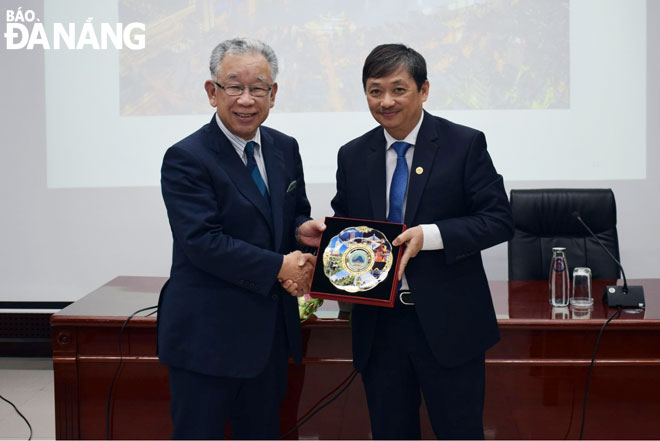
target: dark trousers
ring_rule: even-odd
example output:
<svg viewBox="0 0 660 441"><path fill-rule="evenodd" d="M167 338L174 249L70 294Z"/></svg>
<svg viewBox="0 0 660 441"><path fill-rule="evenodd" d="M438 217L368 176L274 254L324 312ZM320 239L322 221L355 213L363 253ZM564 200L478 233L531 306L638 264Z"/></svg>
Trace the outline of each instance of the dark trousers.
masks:
<svg viewBox="0 0 660 441"><path fill-rule="evenodd" d="M214 376L206 375L169 366L169 379L171 399L171 414L174 426L172 439L224 439L226 424L230 424L233 439L279 439L279 407L286 393L287 377L288 350L286 334L282 317L279 312L271 356L264 370L258 377L246 379Z"/></svg>
<svg viewBox="0 0 660 441"><path fill-rule="evenodd" d="M373 439L421 439L420 419L419 415L422 395L426 404L428 415L436 437L440 439L484 439L482 418L485 386L485 359L483 355L460 366L448 368L439 365L431 351L416 314L414 307L397 304L394 309L383 309L380 313L370 357L362 375L370 414Z"/></svg>

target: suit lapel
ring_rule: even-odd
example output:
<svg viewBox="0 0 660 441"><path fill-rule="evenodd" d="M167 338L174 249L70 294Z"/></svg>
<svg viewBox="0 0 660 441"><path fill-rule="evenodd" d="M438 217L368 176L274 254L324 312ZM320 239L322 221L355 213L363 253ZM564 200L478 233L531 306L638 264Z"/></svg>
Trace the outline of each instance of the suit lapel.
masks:
<svg viewBox="0 0 660 441"><path fill-rule="evenodd" d="M260 192L252 178L249 174L245 165L239 157L231 143L217 125L215 115L210 124L210 134L212 141L210 144L217 153L220 165L230 178L239 192L251 202L265 218L272 229L272 220L266 202Z"/></svg>
<svg viewBox="0 0 660 441"><path fill-rule="evenodd" d="M366 158L367 170L367 180L372 208L373 220L386 220L386 172L385 149L386 141L383 133L383 129L376 131L368 142L370 149Z"/></svg>
<svg viewBox="0 0 660 441"><path fill-rule="evenodd" d="M265 163L271 204L273 229L275 238L274 244L275 250L279 250L281 244L283 232L283 221L284 195L285 184L284 180L285 176L284 163L284 159L281 151L275 146L273 137L265 131L261 131L262 152Z"/></svg>
<svg viewBox="0 0 660 441"><path fill-rule="evenodd" d="M432 117L424 111L424 118L417 137L409 180L407 197L406 210L404 218L405 225L411 226L414 219L424 190L426 185L437 153L439 149L438 144L438 137L433 124ZM421 168L421 173L417 173L417 168Z"/></svg>

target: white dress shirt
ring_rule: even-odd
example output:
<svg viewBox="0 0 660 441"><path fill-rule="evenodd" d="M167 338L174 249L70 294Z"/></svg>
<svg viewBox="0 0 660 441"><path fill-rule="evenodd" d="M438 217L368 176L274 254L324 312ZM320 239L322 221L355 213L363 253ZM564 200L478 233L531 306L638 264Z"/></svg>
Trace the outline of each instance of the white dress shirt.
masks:
<svg viewBox="0 0 660 441"><path fill-rule="evenodd" d="M401 141L411 145L406 152L405 157L407 163L409 182L416 141L423 119L423 112L419 121L408 135L404 139L398 140L393 137L384 129L384 134L386 142L386 218L389 214L389 201L391 182L397 163L397 154L391 144ZM434 224L420 224L423 234L423 244L421 250L435 250L444 248L442 237L439 228ZM404 198L403 207L404 219L407 205L408 186ZM408 285L405 273L402 279L402 289L408 289Z"/></svg>
<svg viewBox="0 0 660 441"><path fill-rule="evenodd" d="M221 130L229 140L243 163L247 165L247 156L245 152L245 147L247 142L251 141L255 142L254 155L255 161L267 190L268 190L268 182L265 165L260 142L260 130L258 129L254 137L249 140L245 140L230 132L224 125L216 112L215 118L218 125Z"/></svg>

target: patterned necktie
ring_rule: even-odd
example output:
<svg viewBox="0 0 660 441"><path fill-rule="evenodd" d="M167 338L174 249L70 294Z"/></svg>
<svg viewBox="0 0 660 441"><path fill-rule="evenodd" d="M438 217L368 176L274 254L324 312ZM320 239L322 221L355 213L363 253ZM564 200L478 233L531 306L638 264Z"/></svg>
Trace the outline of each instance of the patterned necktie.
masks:
<svg viewBox="0 0 660 441"><path fill-rule="evenodd" d="M266 186L258 168L254 156L254 149L256 144L254 141L250 141L246 144L245 149L247 160L246 167L261 194L265 199L270 211L270 202L268 192Z"/></svg>
<svg viewBox="0 0 660 441"><path fill-rule="evenodd" d="M391 145L395 150L397 154L397 162L392 179L390 188L389 209L387 220L388 222L402 223L403 219L403 206L408 180L408 167L405 157L406 151L411 145L405 142L396 142Z"/></svg>

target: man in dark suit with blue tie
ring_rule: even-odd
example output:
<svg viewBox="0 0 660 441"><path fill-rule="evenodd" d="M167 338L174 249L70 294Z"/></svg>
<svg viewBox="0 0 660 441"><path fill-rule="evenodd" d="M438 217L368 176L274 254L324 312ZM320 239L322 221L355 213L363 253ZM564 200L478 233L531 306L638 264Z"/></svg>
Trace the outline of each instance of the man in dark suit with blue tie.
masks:
<svg viewBox="0 0 660 441"><path fill-rule="evenodd" d="M313 257L294 250L299 244L313 246L323 227L322 222L311 220L301 160L296 139L262 125L274 103L277 90L277 59L272 49L262 42L248 39L233 39L221 43L213 50L210 61L211 79L204 84L210 104L218 110L209 123L168 149L163 160L161 185L173 237L173 258L170 279L161 292L158 314L158 342L160 362L168 366L175 439L223 439L227 420L236 439L276 439L279 435L279 406L286 389L288 359L290 354L297 363L302 357L297 299L282 288L280 282L284 281L295 296L309 289Z"/></svg>
<svg viewBox="0 0 660 441"><path fill-rule="evenodd" d="M482 421L485 380L485 351L499 340L498 328L480 251L510 239L513 233L512 217L502 178L496 171L487 150L484 133L432 115L422 109L430 91L425 60L419 53L403 45L388 44L376 47L365 60L362 80L370 111L380 126L343 146L338 153L337 192L331 203L336 216L404 222L409 228L394 240L394 246L405 246L399 270L400 290L394 309L355 304L352 313L354 365L361 374L367 396L373 439L417 439L421 438L419 412L423 395L435 436L448 439L479 439L484 437Z"/></svg>

